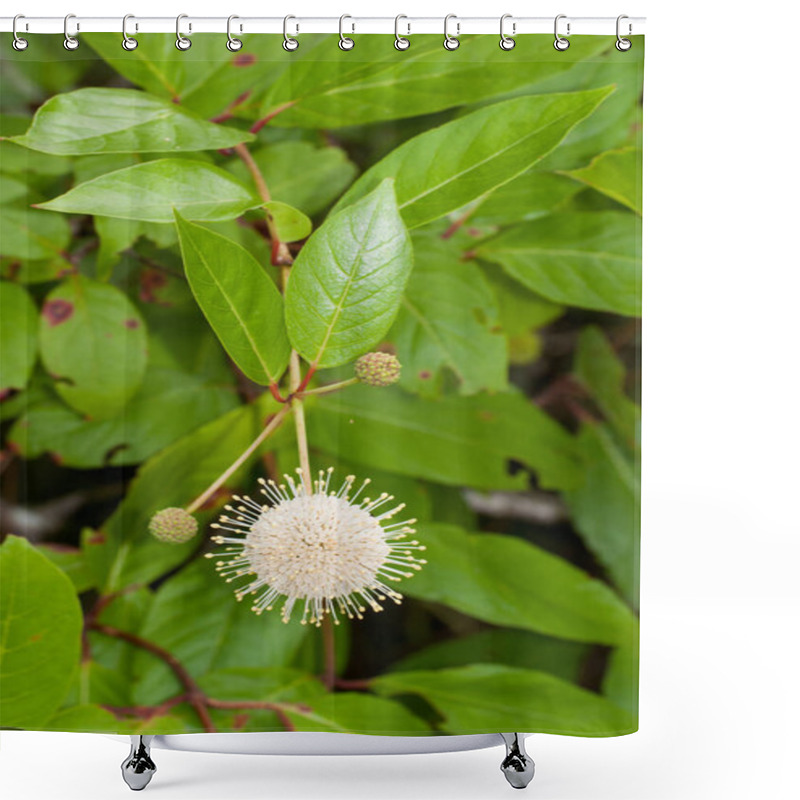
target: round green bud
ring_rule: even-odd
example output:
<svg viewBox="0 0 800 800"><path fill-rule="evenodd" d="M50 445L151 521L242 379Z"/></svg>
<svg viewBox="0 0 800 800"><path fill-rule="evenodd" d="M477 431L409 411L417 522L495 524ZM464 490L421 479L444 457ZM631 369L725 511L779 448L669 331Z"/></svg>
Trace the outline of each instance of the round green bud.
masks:
<svg viewBox="0 0 800 800"><path fill-rule="evenodd" d="M393 354L382 352L371 352L360 357L355 364L355 374L359 381L372 386L382 387L392 385L400 379L401 364Z"/></svg>
<svg viewBox="0 0 800 800"><path fill-rule="evenodd" d="M173 507L158 511L151 519L149 525L149 531L157 539L164 542L175 544L185 543L194 537L198 530L198 524L195 518L182 508Z"/></svg>

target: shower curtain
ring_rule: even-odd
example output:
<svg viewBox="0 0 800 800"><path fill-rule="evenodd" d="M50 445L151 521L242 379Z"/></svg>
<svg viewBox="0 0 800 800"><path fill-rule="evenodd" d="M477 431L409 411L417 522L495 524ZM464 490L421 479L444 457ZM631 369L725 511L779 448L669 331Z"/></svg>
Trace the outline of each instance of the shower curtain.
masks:
<svg viewBox="0 0 800 800"><path fill-rule="evenodd" d="M295 51L274 35L243 35L243 47L230 53L223 35L197 34L184 52L170 35L142 34L137 48L125 51L119 34L85 34L72 51L56 36L32 36L24 52L3 44L0 128L2 516L0 556L0 725L5 728L142 734L259 731L324 731L413 736L519 731L607 737L636 731L638 678L639 394L642 37L621 53L613 36L573 36L568 50L553 48L553 36L519 36L512 51L499 48L497 36L462 36L457 50L443 49L441 36L412 36L404 51L385 35L355 35L352 50L342 50L337 36L299 36Z"/></svg>

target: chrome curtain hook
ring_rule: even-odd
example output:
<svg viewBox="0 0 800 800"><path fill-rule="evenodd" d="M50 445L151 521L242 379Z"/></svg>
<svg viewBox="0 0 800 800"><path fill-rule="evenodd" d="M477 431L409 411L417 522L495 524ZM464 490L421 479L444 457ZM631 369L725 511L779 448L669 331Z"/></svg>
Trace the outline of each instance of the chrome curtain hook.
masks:
<svg viewBox="0 0 800 800"><path fill-rule="evenodd" d="M516 44L515 39L510 36L506 36L504 29L506 19L513 19L511 14L503 14L500 19L500 40L499 45L502 50L507 51L512 50ZM516 26L515 22L512 22L512 37L516 32Z"/></svg>
<svg viewBox="0 0 800 800"><path fill-rule="evenodd" d="M399 51L407 50L410 46L410 39L400 36L399 31L399 21L402 19L409 19L406 15L399 15L395 17L395 38L394 47ZM410 23L407 23L407 35L410 35Z"/></svg>
<svg viewBox="0 0 800 800"><path fill-rule="evenodd" d="M338 44L341 50L346 51L353 49L355 43L352 38L344 36L343 29L344 20L347 19L353 20L351 16L346 13L339 18L339 42ZM353 29L354 31L354 25L352 25Z"/></svg>
<svg viewBox="0 0 800 800"><path fill-rule="evenodd" d="M138 45L138 41L134 38L130 37L127 32L127 23L129 19L135 19L134 15L128 14L123 17L122 26L122 35L123 37L121 47L127 51L132 51L136 49ZM138 30L138 25L136 25L134 30Z"/></svg>
<svg viewBox="0 0 800 800"><path fill-rule="evenodd" d="M67 14L64 19L64 48L70 51L76 50L79 46L79 40L71 35L70 34L68 29L69 25L69 20L77 18L75 14ZM79 24L76 23L76 34L79 30Z"/></svg>
<svg viewBox="0 0 800 800"><path fill-rule="evenodd" d="M190 39L184 36L181 32L181 20L188 18L188 14L179 14L176 19L176 48L182 51L186 51L191 47L192 43ZM189 26L189 32L191 32L191 23Z"/></svg>
<svg viewBox="0 0 800 800"><path fill-rule="evenodd" d="M569 40L560 36L558 28L560 19L567 19L567 15L560 14L555 17L554 30L555 39L554 44L555 49L559 51L564 51L568 49L570 45ZM567 35L570 35L570 24L568 21L567 26Z"/></svg>
<svg viewBox="0 0 800 800"><path fill-rule="evenodd" d="M296 16L288 15L284 17L283 30L283 34L284 40L282 44L284 50L291 52L297 50L299 46L299 40L288 35L288 20L296 20ZM300 29L296 27L296 31Z"/></svg>
<svg viewBox="0 0 800 800"><path fill-rule="evenodd" d="M454 19L459 20L455 14L448 14L444 20L444 39L443 44L444 48L450 51L458 49L460 42L458 38L457 38L460 32L460 23L456 21L456 36L454 37L449 34L449 20Z"/></svg>
<svg viewBox="0 0 800 800"><path fill-rule="evenodd" d="M239 19L238 15L232 15L228 17L227 24L227 41L226 46L229 51L233 52L237 52L242 49L243 43L240 39L233 37L231 31L231 24L234 19Z"/></svg>
<svg viewBox="0 0 800 800"><path fill-rule="evenodd" d="M617 50L621 52L625 52L631 49L633 43L628 39L622 37L620 31L622 19L629 19L628 15L621 15L617 18L616 25L616 36L617 40L615 44ZM628 27L629 36L631 32L631 25L629 22Z"/></svg>
<svg viewBox="0 0 800 800"><path fill-rule="evenodd" d="M17 29L18 20L25 19L24 15L19 14L14 16L12 24L12 29L13 39L12 46L17 51L23 51L28 48L29 41L18 36Z"/></svg>

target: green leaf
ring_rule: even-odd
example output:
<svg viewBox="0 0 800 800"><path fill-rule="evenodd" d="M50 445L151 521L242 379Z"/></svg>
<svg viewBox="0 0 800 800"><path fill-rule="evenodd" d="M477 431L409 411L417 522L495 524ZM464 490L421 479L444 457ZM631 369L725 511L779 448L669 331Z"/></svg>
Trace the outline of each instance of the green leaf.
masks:
<svg viewBox="0 0 800 800"><path fill-rule="evenodd" d="M439 393L441 373L447 368L457 378L460 394L473 394L482 389L502 390L507 387L507 362L506 339L498 329L498 312L491 289L476 264L460 261L461 249L450 240L444 241L437 233L414 237L415 265L404 294L397 319L389 335L402 365L401 385L412 391L428 395Z"/></svg>
<svg viewBox="0 0 800 800"><path fill-rule="evenodd" d="M611 654L602 684L602 692L609 700L638 718L639 696L639 631L638 626L632 633L629 641L616 648Z"/></svg>
<svg viewBox="0 0 800 800"><path fill-rule="evenodd" d="M22 134L28 129L30 122L30 114L22 115L0 114L0 160L3 172L19 176L28 186L40 176L45 177L55 177L65 175L71 172L73 166L70 159L53 156L28 150L10 141L11 137Z"/></svg>
<svg viewBox="0 0 800 800"><path fill-rule="evenodd" d="M41 726L44 730L53 731L99 733L116 733L118 726L116 717L110 712L95 704L84 704L62 710L56 713Z"/></svg>
<svg viewBox="0 0 800 800"><path fill-rule="evenodd" d="M501 327L508 337L520 336L549 324L564 313L564 307L543 298L522 286L499 268L493 265L484 265L483 272L497 301Z"/></svg>
<svg viewBox="0 0 800 800"><path fill-rule="evenodd" d="M55 257L61 261L62 268L70 268L63 255L70 241L70 231L66 220L56 214L28 207L9 205L2 205L0 209L0 234L4 256L29 260L51 259Z"/></svg>
<svg viewBox="0 0 800 800"><path fill-rule="evenodd" d="M389 471L450 485L489 489L524 489L530 480L523 471L510 475L509 461L515 460L535 470L542 486L555 489L578 485L581 477L580 464L572 437L546 414L520 394L513 393L467 397L449 396L436 400L421 399L392 388L377 389L364 385L351 387L339 393L319 397L308 415L310 441L317 447L332 453L346 453L349 460Z"/></svg>
<svg viewBox="0 0 800 800"><path fill-rule="evenodd" d="M640 409L635 402L628 397L625 390L625 368L601 329L594 326L586 326L579 335L574 365L574 376L588 391L617 435L633 450L638 447L637 441L641 415Z"/></svg>
<svg viewBox="0 0 800 800"><path fill-rule="evenodd" d="M397 702L363 693L349 692L339 692L335 694L329 694L311 701L311 710L306 713L287 709L287 716L294 722L297 729L303 731L328 731L346 733L358 733L376 735L418 735L431 729L426 723Z"/></svg>
<svg viewBox="0 0 800 800"><path fill-rule="evenodd" d="M401 586L403 593L415 598L442 603L475 618L498 625L520 628L572 640L614 645L629 640L632 625L636 624L633 614L609 587L566 561L517 537L485 533L468 533L455 526L432 523L418 525L417 538L426 548L427 565Z"/></svg>
<svg viewBox="0 0 800 800"><path fill-rule="evenodd" d="M143 321L137 310L120 290L112 286L96 282L82 276L74 276L49 292L42 308L39 332L42 357L45 367L56 379L55 387L63 399L75 409L95 419L107 419L116 415L138 388L143 378L147 357L147 337Z"/></svg>
<svg viewBox="0 0 800 800"><path fill-rule="evenodd" d="M483 733L488 730L517 730L585 736L612 736L635 732L635 724L631 715L599 696L545 673L496 665L476 664L448 670L393 673L374 679L371 684L376 691L389 695L413 693L421 695L443 715L442 729L455 734Z"/></svg>
<svg viewBox="0 0 800 800"><path fill-rule="evenodd" d="M231 147L242 142L251 141L256 137L247 132L211 123L171 102L136 90L111 88L86 88L52 97L38 109L26 135L11 138L14 142L31 149L55 155L77 155L107 153L136 153L211 150Z"/></svg>
<svg viewBox="0 0 800 800"><path fill-rule="evenodd" d="M38 329L37 310L27 290L16 284L0 280L0 392L10 389L22 389L27 385L36 359L37 349L36 333Z"/></svg>
<svg viewBox="0 0 800 800"><path fill-rule="evenodd" d="M96 215L153 222L172 222L175 208L189 220L224 220L236 218L248 210L260 206L261 202L249 189L224 170L200 161L167 158L143 163L98 176L43 204L38 207L67 213Z"/></svg>
<svg viewBox="0 0 800 800"><path fill-rule="evenodd" d="M584 425L578 437L585 463L583 484L564 493L564 498L570 510L573 522L588 546L608 570L615 583L633 606L638 605L638 589L640 493L638 461L620 447L605 425Z"/></svg>
<svg viewBox="0 0 800 800"><path fill-rule="evenodd" d="M306 238L311 232L313 226L310 219L304 214L295 208L285 203L278 201L272 201L264 205L265 209L273 224L281 241L294 242Z"/></svg>
<svg viewBox="0 0 800 800"><path fill-rule="evenodd" d="M627 147L621 149L599 154L586 168L569 171L565 173L576 180L597 190L640 214L642 213L641 163L642 155L641 148Z"/></svg>
<svg viewBox="0 0 800 800"><path fill-rule="evenodd" d="M475 251L479 257L501 265L509 274L531 290L553 301L568 305L634 316L641 315L641 219L629 213L607 211L603 212L563 212L513 227L493 238L484 241Z"/></svg>
<svg viewBox="0 0 800 800"><path fill-rule="evenodd" d="M387 179L360 201L329 218L308 240L292 268L286 292L286 321L290 340L299 353L315 366L328 367L344 364L367 351L379 342L391 325L396 315L404 287L412 268L412 251L410 239L398 212L392 182Z"/></svg>
<svg viewBox="0 0 800 800"><path fill-rule="evenodd" d="M76 592L80 594L94 587L93 579L79 549L67 545L44 543L36 549L62 571L72 582Z"/></svg>
<svg viewBox="0 0 800 800"><path fill-rule="evenodd" d="M285 141L254 149L251 154L269 188L271 196L300 210L308 216L314 216L325 208L345 190L356 176L357 168L348 158L344 150L337 147L318 147L307 141ZM231 165L231 172L245 181L251 179L244 164L238 161Z"/></svg>
<svg viewBox="0 0 800 800"><path fill-rule="evenodd" d="M0 203L5 204L27 197L29 193L29 187L26 183L4 174L0 174Z"/></svg>
<svg viewBox="0 0 800 800"><path fill-rule="evenodd" d="M572 37L576 45L567 53L559 53L543 38L526 42L526 53L515 52L514 68L509 70L507 54L497 48L496 43L484 36L463 36L461 48L457 52L444 51L440 36L415 35L413 49L408 52L395 51L392 36L372 35L361 39L353 53L332 49L332 37L322 37L317 47L306 47L294 54L291 69L285 71L268 93L262 108L262 116L279 111L270 124L279 126L321 128L348 126L428 114L463 104L473 103L524 87L530 89L547 78L566 73L582 58L592 58L609 45L592 37Z"/></svg>
<svg viewBox="0 0 800 800"><path fill-rule="evenodd" d="M51 401L29 405L10 431L8 438L25 458L31 459L48 452L61 465L82 468L137 464L186 435L238 405L234 386L218 386L200 376L165 368L149 368L140 389L114 418L103 420L88 420L61 404Z"/></svg>
<svg viewBox="0 0 800 800"><path fill-rule="evenodd" d="M176 212L175 216L187 278L198 304L228 353L245 375L255 382L264 385L278 382L288 363L291 349L284 324L282 298L276 286L256 260L241 246L218 234L188 222Z"/></svg>
<svg viewBox="0 0 800 800"><path fill-rule="evenodd" d="M571 683L577 683L581 676L583 663L591 651L590 645L558 639L516 629L491 629L475 634L434 644L405 658L393 666L393 672L441 669L459 667L472 663L495 663L525 669L532 669L547 672Z"/></svg>
<svg viewBox="0 0 800 800"><path fill-rule="evenodd" d="M423 133L401 145L363 175L342 198L336 208L340 209L360 198L387 177L395 178L398 204L406 225L413 228L441 217L520 175L555 147L575 124L589 115L614 89L606 88L585 92L515 98L487 107Z"/></svg>
<svg viewBox="0 0 800 800"><path fill-rule="evenodd" d="M97 258L97 277L101 280L108 280L112 274L113 268L121 259L121 252L133 246L141 237L145 237L161 248L169 247L178 240L173 224L153 223L109 217L94 216L94 226L100 242Z"/></svg>
<svg viewBox="0 0 800 800"><path fill-rule="evenodd" d="M138 633L144 638L161 646L177 657L193 677L197 678L213 670L235 667L284 667L288 665L309 629L298 624L288 625L283 623L279 613L254 614L247 603L237 603L232 586L222 579L208 559L199 559L168 580L158 591ZM171 669L164 663L153 659L149 654L140 652L134 658L134 701L143 704L158 703L180 692L181 686Z"/></svg>
<svg viewBox="0 0 800 800"><path fill-rule="evenodd" d="M11 728L33 728L48 719L64 700L79 660L82 623L82 612L73 585L63 573L24 539L16 536L8 536L0 549L0 685L0 726Z"/></svg>

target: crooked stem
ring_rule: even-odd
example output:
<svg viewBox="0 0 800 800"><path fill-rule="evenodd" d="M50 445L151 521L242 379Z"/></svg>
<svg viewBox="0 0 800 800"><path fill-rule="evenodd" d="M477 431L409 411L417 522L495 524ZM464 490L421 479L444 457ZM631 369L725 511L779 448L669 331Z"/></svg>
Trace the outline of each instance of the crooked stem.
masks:
<svg viewBox="0 0 800 800"><path fill-rule="evenodd" d="M284 405L272 418L262 431L241 455L200 495L184 509L189 513L193 513L205 503L252 454L271 434L281 423L290 409Z"/></svg>
<svg viewBox="0 0 800 800"><path fill-rule="evenodd" d="M323 646L324 654L324 669L322 678L324 684L329 690L333 690L336 684L336 673L335 644L333 620L329 613L323 616L322 625Z"/></svg>

